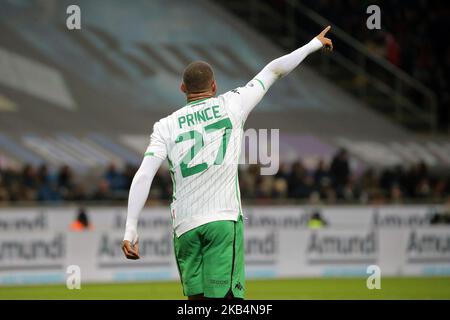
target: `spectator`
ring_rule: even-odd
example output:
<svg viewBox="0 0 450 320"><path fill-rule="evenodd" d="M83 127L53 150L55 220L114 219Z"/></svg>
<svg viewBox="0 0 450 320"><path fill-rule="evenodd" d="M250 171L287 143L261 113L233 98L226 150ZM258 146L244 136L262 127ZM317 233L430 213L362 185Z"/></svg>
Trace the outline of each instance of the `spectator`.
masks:
<svg viewBox="0 0 450 320"><path fill-rule="evenodd" d="M37 176L39 184L44 184L48 183L50 178L49 176L48 169L46 164L42 164L39 168L38 171Z"/></svg>
<svg viewBox="0 0 450 320"><path fill-rule="evenodd" d="M130 164L127 164L125 167L124 173L123 173L125 185L124 186L125 190L129 190L130 187L135 174L137 170L137 168Z"/></svg>
<svg viewBox="0 0 450 320"><path fill-rule="evenodd" d="M311 229L321 229L328 225L327 221L324 219L319 211L314 211L311 215L309 220L308 223L308 228Z"/></svg>
<svg viewBox="0 0 450 320"><path fill-rule="evenodd" d="M295 161L292 166L291 172L288 179L289 196L292 198L306 198L309 196L307 183L305 183L307 174L306 170L303 165L300 161Z"/></svg>
<svg viewBox="0 0 450 320"><path fill-rule="evenodd" d="M99 201L112 200L112 196L110 188L109 183L106 179L102 179L98 184L97 188L92 197L93 202L94 201Z"/></svg>
<svg viewBox="0 0 450 320"><path fill-rule="evenodd" d="M395 204L399 204L403 203L403 194L401 188L396 184L395 184L391 187L390 192L390 197L391 203Z"/></svg>
<svg viewBox="0 0 450 320"><path fill-rule="evenodd" d="M73 173L70 167L66 165L65 165L60 168L60 169L57 176L57 185L59 195L65 200L70 199L71 195L71 191L72 192L75 184L73 180ZM52 184L48 187L52 190L54 189ZM52 196L56 196L57 193L52 193Z"/></svg>
<svg viewBox="0 0 450 320"><path fill-rule="evenodd" d="M115 164L111 163L105 173L104 178L108 183L111 190L116 191L121 190L125 190L126 184L126 179L124 175L120 172L117 169Z"/></svg>
<svg viewBox="0 0 450 320"><path fill-rule="evenodd" d="M317 188L321 188L320 187L324 182L324 180L328 180L330 178L328 170L326 169L324 161L322 159L320 160L319 161L317 167L314 174L314 181Z"/></svg>
<svg viewBox="0 0 450 320"><path fill-rule="evenodd" d="M35 169L30 165L28 164L24 166L22 174L22 185L26 188L32 189L36 188L37 184L37 177Z"/></svg>
<svg viewBox="0 0 450 320"><path fill-rule="evenodd" d="M388 32L385 37L386 45L386 59L392 64L398 67L400 66L401 62L400 51L400 47L394 35Z"/></svg>
<svg viewBox="0 0 450 320"><path fill-rule="evenodd" d="M338 195L342 194L344 186L347 184L349 178L350 172L350 167L348 161L348 154L346 149L342 148L338 152L333 159L330 168L330 175L332 179L333 185L337 191Z"/></svg>
<svg viewBox="0 0 450 320"><path fill-rule="evenodd" d="M78 211L76 219L74 220L70 226L71 231L83 231L92 229L92 225L90 224L88 216L85 210L86 209L80 208Z"/></svg>
<svg viewBox="0 0 450 320"><path fill-rule="evenodd" d="M284 177L280 176L275 178L273 186L273 197L276 198L286 198L288 194L288 186L287 181Z"/></svg>

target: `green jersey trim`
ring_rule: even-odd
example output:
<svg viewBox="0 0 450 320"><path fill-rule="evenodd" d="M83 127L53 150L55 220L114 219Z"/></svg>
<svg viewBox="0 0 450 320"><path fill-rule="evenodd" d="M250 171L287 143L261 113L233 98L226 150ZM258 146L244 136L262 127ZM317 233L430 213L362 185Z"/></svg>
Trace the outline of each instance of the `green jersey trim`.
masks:
<svg viewBox="0 0 450 320"><path fill-rule="evenodd" d="M238 176L239 172L239 166L240 165L238 164L235 177L235 187L236 199L238 204L239 210L239 214L242 215L242 209L240 191L239 184L239 180ZM238 162L239 163L239 160L241 155L242 137L243 132L242 131L240 144L239 151L237 160ZM241 130L243 131L243 127L244 123L242 121L241 123Z"/></svg>
<svg viewBox="0 0 450 320"><path fill-rule="evenodd" d="M154 152L146 152L144 155L144 157L147 156L154 156Z"/></svg>
<svg viewBox="0 0 450 320"><path fill-rule="evenodd" d="M169 172L171 177L173 189L172 192L172 201L176 200L176 183L174 174L174 170L173 165L169 158L167 158L169 165Z"/></svg>
<svg viewBox="0 0 450 320"><path fill-rule="evenodd" d="M254 79L257 80L261 85L264 91L265 91L265 87L262 81L256 78Z"/></svg>

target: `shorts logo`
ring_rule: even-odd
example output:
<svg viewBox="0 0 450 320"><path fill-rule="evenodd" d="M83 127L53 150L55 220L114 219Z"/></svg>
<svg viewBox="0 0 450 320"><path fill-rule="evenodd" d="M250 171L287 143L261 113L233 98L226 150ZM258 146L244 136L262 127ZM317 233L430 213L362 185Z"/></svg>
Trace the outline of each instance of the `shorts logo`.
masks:
<svg viewBox="0 0 450 320"><path fill-rule="evenodd" d="M208 281L212 284L221 285L225 285L229 283L229 281L227 280L216 280L212 279Z"/></svg>
<svg viewBox="0 0 450 320"><path fill-rule="evenodd" d="M243 287L239 281L235 286L235 288L239 290L243 290Z"/></svg>

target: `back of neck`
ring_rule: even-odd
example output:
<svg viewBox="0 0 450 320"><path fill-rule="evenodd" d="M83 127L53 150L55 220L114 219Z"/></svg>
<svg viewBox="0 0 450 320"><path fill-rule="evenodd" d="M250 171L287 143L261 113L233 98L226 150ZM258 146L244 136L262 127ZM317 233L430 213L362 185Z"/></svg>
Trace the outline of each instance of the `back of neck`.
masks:
<svg viewBox="0 0 450 320"><path fill-rule="evenodd" d="M188 94L187 97L187 101L188 103L194 101L207 98L210 98L214 96L214 94L210 92L204 92L200 93L196 93Z"/></svg>

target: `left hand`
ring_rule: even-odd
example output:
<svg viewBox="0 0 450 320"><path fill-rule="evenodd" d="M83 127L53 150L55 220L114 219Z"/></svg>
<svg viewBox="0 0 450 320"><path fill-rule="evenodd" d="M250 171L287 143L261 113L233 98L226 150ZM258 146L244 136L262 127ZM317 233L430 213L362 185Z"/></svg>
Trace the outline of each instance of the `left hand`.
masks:
<svg viewBox="0 0 450 320"><path fill-rule="evenodd" d="M123 240L122 245L122 251L124 252L125 256L127 259L136 260L140 258L139 253L138 241L137 241L133 244L129 243L131 242L127 240Z"/></svg>

